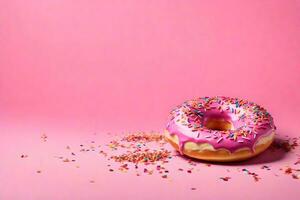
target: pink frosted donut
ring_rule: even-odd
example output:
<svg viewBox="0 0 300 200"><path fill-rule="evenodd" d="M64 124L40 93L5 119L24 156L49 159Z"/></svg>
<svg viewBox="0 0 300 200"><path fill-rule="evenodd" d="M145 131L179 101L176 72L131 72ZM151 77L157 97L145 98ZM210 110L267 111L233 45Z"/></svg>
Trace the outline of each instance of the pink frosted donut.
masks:
<svg viewBox="0 0 300 200"><path fill-rule="evenodd" d="M170 118L165 133L166 140L176 149L182 154L195 158L211 161L219 161L221 162L245 160L262 152L268 148L272 142L274 138L276 127L274 126L273 119L269 113L265 109L258 105L249 101L235 98L216 96L218 97L206 97L190 100L175 108L170 114Z"/></svg>

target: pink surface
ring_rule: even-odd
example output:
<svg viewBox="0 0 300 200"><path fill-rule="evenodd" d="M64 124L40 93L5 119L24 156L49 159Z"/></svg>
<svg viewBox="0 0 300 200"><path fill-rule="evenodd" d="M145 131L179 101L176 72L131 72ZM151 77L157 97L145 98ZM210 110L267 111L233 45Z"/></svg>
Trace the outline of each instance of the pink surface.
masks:
<svg viewBox="0 0 300 200"><path fill-rule="evenodd" d="M250 199L281 199L287 196L291 199L299 199L299 181L287 178L268 177L256 184L241 177L227 184L217 182L215 174L222 174L223 166L217 166L213 170L203 169L203 173L169 183L154 176L140 179L129 175L113 175L108 173L104 163L99 160L85 158L86 168L80 173L56 165L55 161L44 159L48 156L52 157L58 149L70 142L77 143L88 139L93 132L97 132L98 142L105 141L107 130L117 133L130 130L161 130L165 127L168 113L170 109L188 99L198 96L212 96L217 95L234 96L251 100L262 105L272 114L280 135L299 136L300 95L299 91L300 79L300 2L296 0L287 1L273 0L233 1L133 1L76 1L62 0L40 1L36 0L20 1L0 1L0 127L2 132L0 136L0 156L1 160L0 175L0 199L64 199L128 198L153 199L161 198L192 199L221 197L227 199L246 196ZM41 132L45 132L53 138L47 146L39 146L39 139ZM293 161L288 154L282 159L271 162L276 167ZM24 162L18 156L24 151L36 156ZM191 181L198 181L202 188L191 192L189 189ZM97 177L96 185L86 184L86 179L89 175ZM40 167L49 172L37 176L35 170Z"/></svg>

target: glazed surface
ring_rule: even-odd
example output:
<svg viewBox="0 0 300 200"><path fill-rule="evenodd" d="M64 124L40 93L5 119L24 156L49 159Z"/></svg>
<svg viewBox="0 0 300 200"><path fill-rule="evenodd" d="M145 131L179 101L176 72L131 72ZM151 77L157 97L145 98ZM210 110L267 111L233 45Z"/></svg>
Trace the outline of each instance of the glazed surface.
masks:
<svg viewBox="0 0 300 200"><path fill-rule="evenodd" d="M191 100L185 102L181 105L176 107L170 114L170 119L166 129L172 135L177 135L179 142L179 149L181 153L186 142L192 142L200 144L207 143L211 145L216 149L225 149L232 152L242 148L248 148L253 151L256 143L260 138L272 134L276 128L274 124L272 116L262 107L252 102L246 100L235 98L223 97L217 96L219 97L204 97ZM230 130L215 130L207 127L207 122L210 120L216 120L223 121L230 124Z"/></svg>

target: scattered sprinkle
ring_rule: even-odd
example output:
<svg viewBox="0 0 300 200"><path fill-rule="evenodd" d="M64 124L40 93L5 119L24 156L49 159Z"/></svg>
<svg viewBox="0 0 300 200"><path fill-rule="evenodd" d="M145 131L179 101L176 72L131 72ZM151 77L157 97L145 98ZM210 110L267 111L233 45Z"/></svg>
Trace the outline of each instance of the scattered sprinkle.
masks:
<svg viewBox="0 0 300 200"><path fill-rule="evenodd" d="M162 178L167 178L168 176L167 175L163 175Z"/></svg>
<svg viewBox="0 0 300 200"><path fill-rule="evenodd" d="M45 134L42 134L41 138L43 142L46 142L48 138L49 137Z"/></svg>
<svg viewBox="0 0 300 200"><path fill-rule="evenodd" d="M114 160L117 162L123 162L125 161L135 163L153 163L159 161L164 161L169 158L171 154L170 154L171 152L167 150L142 151L136 150L137 151L125 153L118 156L113 156L110 158Z"/></svg>
<svg viewBox="0 0 300 200"><path fill-rule="evenodd" d="M259 181L261 178L258 176L259 175L253 172L248 171L250 170L243 168L245 169L242 169L243 172L248 175L252 176L255 182Z"/></svg>
<svg viewBox="0 0 300 200"><path fill-rule="evenodd" d="M220 177L220 179L224 181L227 181L232 178L230 177Z"/></svg>

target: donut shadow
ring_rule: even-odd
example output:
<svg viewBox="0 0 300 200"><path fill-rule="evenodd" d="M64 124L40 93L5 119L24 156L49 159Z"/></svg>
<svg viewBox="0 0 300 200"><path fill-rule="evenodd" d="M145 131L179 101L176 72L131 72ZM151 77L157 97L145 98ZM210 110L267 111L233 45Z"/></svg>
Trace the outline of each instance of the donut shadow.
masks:
<svg viewBox="0 0 300 200"><path fill-rule="evenodd" d="M201 160L185 156L178 153L177 154L176 156L180 157L185 160L188 161L192 161L198 163L211 164L215 165L234 166L253 165L266 164L271 163L282 160L286 155L290 153L290 151L278 146L281 146L278 144L282 144L287 141L283 139L277 136L276 136L274 140L274 141L269 148L260 154L249 159L243 161L225 162L216 162Z"/></svg>

